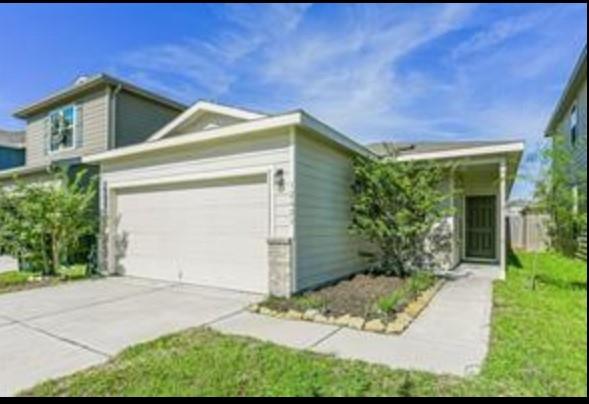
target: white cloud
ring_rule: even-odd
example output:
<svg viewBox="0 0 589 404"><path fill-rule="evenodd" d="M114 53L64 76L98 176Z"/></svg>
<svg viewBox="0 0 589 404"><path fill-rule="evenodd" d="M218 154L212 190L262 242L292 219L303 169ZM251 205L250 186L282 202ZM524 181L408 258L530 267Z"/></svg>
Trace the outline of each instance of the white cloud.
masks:
<svg viewBox="0 0 589 404"><path fill-rule="evenodd" d="M501 19L480 30L456 47L452 53L455 58L463 57L486 50L491 47L496 46L518 35L534 29L548 19L549 13L545 11L540 12L534 12Z"/></svg>
<svg viewBox="0 0 589 404"><path fill-rule="evenodd" d="M429 140L522 138L532 146L541 138L544 124L562 87L563 71L570 71L569 62L580 42L586 42L586 27L570 25L571 17L587 8L574 6L533 6L525 7L460 5L348 5L330 6L328 15L306 5L233 5L224 7L215 15L223 22L210 36L182 40L133 51L124 57L119 67L140 82L188 102L200 98L210 98L270 111L304 108L328 123L364 142L386 139L409 140Z"/></svg>
<svg viewBox="0 0 589 404"><path fill-rule="evenodd" d="M162 44L134 51L123 57L122 64L125 68L140 71L144 78L151 81L162 81L157 77L164 75L179 76L189 81L192 92L201 91L212 99L230 91L231 86L239 77L239 62L262 46L268 41L277 39L295 28L308 6L304 4L274 4L265 6L259 5L228 5L223 8L223 16L233 24L228 29L215 34L211 38L186 40L176 43Z"/></svg>

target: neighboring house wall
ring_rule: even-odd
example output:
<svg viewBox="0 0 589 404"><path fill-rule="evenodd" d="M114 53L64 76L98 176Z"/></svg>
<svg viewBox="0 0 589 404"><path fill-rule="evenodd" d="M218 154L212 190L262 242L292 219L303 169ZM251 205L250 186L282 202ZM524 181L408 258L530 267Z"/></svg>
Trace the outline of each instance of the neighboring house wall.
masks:
<svg viewBox="0 0 589 404"><path fill-rule="evenodd" d="M0 170L17 167L24 165L25 161L25 150L20 148L13 148L0 146Z"/></svg>
<svg viewBox="0 0 589 404"><path fill-rule="evenodd" d="M566 136L566 143L573 156L576 165L575 172L581 171L586 173L587 169L587 80L585 79L583 83L579 88L572 102L569 102L566 108L567 112L558 123L556 131L556 135L561 136ZM578 133L576 147L571 144L570 120L570 112L575 105L578 112ZM586 176L584 180L580 185L580 191L586 193Z"/></svg>
<svg viewBox="0 0 589 404"><path fill-rule="evenodd" d="M353 172L350 154L325 143L298 129L295 143L296 201L295 208L296 260L297 276L295 281L297 290L308 288L343 277L362 270L363 264L359 255L359 243L350 235L349 228L351 221L351 186L353 179Z"/></svg>
<svg viewBox="0 0 589 404"><path fill-rule="evenodd" d="M178 110L145 99L123 90L123 91L117 94L114 106L116 113L115 124L116 128L114 146L111 144L110 148L127 146L145 141L150 136L156 131L168 123L179 114Z"/></svg>
<svg viewBox="0 0 589 404"><path fill-rule="evenodd" d="M50 111L73 104L78 106L81 113L81 136L76 136L75 148L54 153L49 152L48 143L48 137L46 133L46 122L49 111L36 115L27 121L26 134L27 155L26 160L26 166L40 166L48 164L53 161L80 157L100 152L107 150L108 140L108 128L109 98L107 90L100 90L76 99L71 102L57 106Z"/></svg>

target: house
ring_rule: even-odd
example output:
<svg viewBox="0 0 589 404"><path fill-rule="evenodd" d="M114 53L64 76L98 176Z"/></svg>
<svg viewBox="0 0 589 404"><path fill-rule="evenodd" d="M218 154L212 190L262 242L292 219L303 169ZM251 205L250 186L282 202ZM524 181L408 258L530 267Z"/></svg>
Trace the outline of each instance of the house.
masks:
<svg viewBox="0 0 589 404"><path fill-rule="evenodd" d="M2 170L20 166L24 164L25 160L25 150L24 133L16 131L8 131L0 129L0 170Z"/></svg>
<svg viewBox="0 0 589 404"><path fill-rule="evenodd" d="M97 166L87 166L82 163L82 157L142 142L186 109L184 105L141 88L132 84L104 74L90 77L82 77L71 86L19 109L14 116L25 121L25 136L14 134L0 134L0 186L10 186L15 178L36 183L44 183L52 179L50 172L55 167L63 167L71 175L85 168L90 175L98 172ZM0 269L14 269L17 265L12 257L2 256L0 251Z"/></svg>
<svg viewBox="0 0 589 404"><path fill-rule="evenodd" d="M578 60L559 100L551 116L545 132L546 137L564 136L574 158L573 160L576 166L573 170L574 176L571 180L573 192L578 195L578 210L586 212L587 180L586 176L587 168L587 50L586 45ZM584 176L578 174L584 172Z"/></svg>
<svg viewBox="0 0 589 404"><path fill-rule="evenodd" d="M185 109L184 105L143 89L132 84L104 74L79 78L73 85L24 107L15 112L14 116L24 121L26 125L24 146L26 150L25 163L17 167L0 167L0 185L10 183L15 176L28 181L43 181L49 178L49 170L57 165L76 170L84 168L81 160L84 156L101 152L142 142L151 134L173 119Z"/></svg>
<svg viewBox="0 0 589 404"><path fill-rule="evenodd" d="M302 110L278 114L269 114L202 101L195 104L155 133L145 142L84 157L82 163L100 165L101 210L109 218L106 227L106 267L113 273L267 294L286 296L347 276L362 269L364 264L359 256L360 242L349 233L352 171L352 157L360 155L372 158L392 158L385 144L363 146ZM522 142L459 142L404 145L394 157L401 161L435 160L446 166L447 178L443 183L455 212L443 222L451 240L449 247L439 256L441 266L449 269L466 260L498 264L503 270L506 265L506 241L505 206L523 151Z"/></svg>

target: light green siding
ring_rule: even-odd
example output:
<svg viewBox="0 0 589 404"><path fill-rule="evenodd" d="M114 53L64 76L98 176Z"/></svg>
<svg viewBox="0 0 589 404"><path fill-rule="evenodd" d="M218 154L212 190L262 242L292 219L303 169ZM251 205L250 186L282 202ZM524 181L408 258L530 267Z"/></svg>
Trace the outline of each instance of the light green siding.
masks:
<svg viewBox="0 0 589 404"><path fill-rule="evenodd" d="M299 290L313 287L363 270L363 264L359 256L360 245L350 234L348 229L351 222L350 204L351 200L351 185L353 178L352 161L348 153L332 145L327 144L309 134L299 130L296 135L295 145L296 199L295 207L296 262L296 289Z"/></svg>

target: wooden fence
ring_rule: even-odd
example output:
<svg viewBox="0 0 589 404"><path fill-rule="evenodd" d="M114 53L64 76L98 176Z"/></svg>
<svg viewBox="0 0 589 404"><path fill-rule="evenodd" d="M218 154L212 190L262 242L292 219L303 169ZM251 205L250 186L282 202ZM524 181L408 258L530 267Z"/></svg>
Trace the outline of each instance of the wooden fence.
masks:
<svg viewBox="0 0 589 404"><path fill-rule="evenodd" d="M509 240L511 248L527 251L543 251L549 247L548 224L549 217L547 215L531 211L524 211L516 214L512 214L508 215L508 222Z"/></svg>

